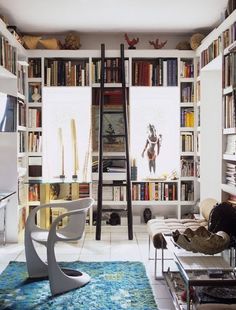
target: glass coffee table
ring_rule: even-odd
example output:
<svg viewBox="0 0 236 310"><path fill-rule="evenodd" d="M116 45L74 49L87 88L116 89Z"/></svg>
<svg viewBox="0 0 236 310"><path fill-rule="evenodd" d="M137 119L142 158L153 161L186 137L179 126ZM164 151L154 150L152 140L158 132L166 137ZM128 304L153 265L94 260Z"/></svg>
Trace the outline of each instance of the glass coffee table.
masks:
<svg viewBox="0 0 236 310"><path fill-rule="evenodd" d="M199 302L196 293L193 299L192 293L196 287L225 287L236 286L236 269L232 267L224 257L219 255L207 255L185 251L176 245L171 235L167 234L162 234L167 244L167 249L173 253L173 258L177 267L178 272L171 272L169 267L167 271L164 271L164 261L165 263L164 251L162 251L162 272L165 279L170 290L177 309L194 309L193 300L195 304ZM186 293L186 302L181 302L180 296L185 289ZM177 293L176 289L179 285L179 292ZM181 283L181 279L184 286L176 283Z"/></svg>

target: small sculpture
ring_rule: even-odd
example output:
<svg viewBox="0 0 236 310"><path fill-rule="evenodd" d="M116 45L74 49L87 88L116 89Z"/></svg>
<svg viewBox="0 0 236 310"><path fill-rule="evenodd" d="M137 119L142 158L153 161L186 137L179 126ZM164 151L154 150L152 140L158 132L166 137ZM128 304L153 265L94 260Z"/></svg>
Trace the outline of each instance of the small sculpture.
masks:
<svg viewBox="0 0 236 310"><path fill-rule="evenodd" d="M200 33L195 33L197 34L192 35L190 39L190 45L193 50L197 49L200 46L201 42L205 36L204 35Z"/></svg>
<svg viewBox="0 0 236 310"><path fill-rule="evenodd" d="M163 42L160 42L159 44L159 39L156 39L155 43L154 41L149 41L150 45L151 45L156 49L160 49L164 47L167 42L167 40Z"/></svg>
<svg viewBox="0 0 236 310"><path fill-rule="evenodd" d="M188 228L181 234L177 229L173 234L173 238L176 244L188 251L197 252L210 255L216 254L228 248L230 241L230 236L225 232L219 230L216 234L209 232L205 227L201 226L195 230Z"/></svg>
<svg viewBox="0 0 236 310"><path fill-rule="evenodd" d="M39 102L39 101L41 98L41 96L38 91L38 87L34 87L34 91L32 95L33 102Z"/></svg>
<svg viewBox="0 0 236 310"><path fill-rule="evenodd" d="M81 46L80 42L80 38L79 35L73 32L72 32L68 34L67 34L65 38L65 42L62 48L68 50L76 50L80 48Z"/></svg>
<svg viewBox="0 0 236 310"><path fill-rule="evenodd" d="M125 33L124 37L125 35L125 40L126 40L129 46L128 49L136 49L135 45L139 42L139 38L135 39L134 37L132 40L129 39L127 33Z"/></svg>

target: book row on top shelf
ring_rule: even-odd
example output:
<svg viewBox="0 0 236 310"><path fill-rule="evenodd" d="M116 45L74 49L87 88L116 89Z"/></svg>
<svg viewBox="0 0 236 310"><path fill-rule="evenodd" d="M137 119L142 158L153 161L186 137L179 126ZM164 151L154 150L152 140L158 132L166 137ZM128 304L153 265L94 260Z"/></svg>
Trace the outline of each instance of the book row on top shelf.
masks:
<svg viewBox="0 0 236 310"><path fill-rule="evenodd" d="M16 48L10 45L7 39L0 35L0 66L2 66L7 70L13 74L16 75L17 73L17 53Z"/></svg>
<svg viewBox="0 0 236 310"><path fill-rule="evenodd" d="M100 82L101 66L101 60L93 57L90 70L89 58L75 58L71 59L65 58L44 58L44 86L90 86L90 79L89 72L91 72L91 80L92 84L96 84ZM178 86L178 58L132 58L132 86ZM105 59L105 83L121 83L120 62L120 58L114 57ZM185 78L194 78L194 62L193 58L180 58L180 77ZM42 59L35 57L37 58L29 58L29 63L28 78L41 78L42 74ZM129 84L129 60L125 58L125 67L126 83Z"/></svg>

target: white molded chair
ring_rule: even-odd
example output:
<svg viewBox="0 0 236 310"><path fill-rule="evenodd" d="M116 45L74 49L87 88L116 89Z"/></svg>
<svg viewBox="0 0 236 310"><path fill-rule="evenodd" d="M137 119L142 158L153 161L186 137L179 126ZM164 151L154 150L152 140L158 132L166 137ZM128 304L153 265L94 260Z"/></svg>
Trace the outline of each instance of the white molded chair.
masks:
<svg viewBox="0 0 236 310"><path fill-rule="evenodd" d="M74 270L64 268L60 268L56 260L54 246L57 241L72 241L81 239L85 226L87 211L93 205L94 201L92 198L84 198L72 201L66 201L62 203L53 203L36 207L30 213L27 220L25 230L25 246L26 260L28 272L30 278L39 278L48 277L49 279L50 287L52 295L60 294L85 285L90 281L90 276L84 273ZM37 212L43 208L64 208L68 211L60 215L54 220L49 230L42 229L35 224L35 217ZM38 255L35 249L33 241L35 241L46 246L47 250L47 263L43 262ZM64 227L57 230L57 226L64 217L68 217L68 224Z"/></svg>

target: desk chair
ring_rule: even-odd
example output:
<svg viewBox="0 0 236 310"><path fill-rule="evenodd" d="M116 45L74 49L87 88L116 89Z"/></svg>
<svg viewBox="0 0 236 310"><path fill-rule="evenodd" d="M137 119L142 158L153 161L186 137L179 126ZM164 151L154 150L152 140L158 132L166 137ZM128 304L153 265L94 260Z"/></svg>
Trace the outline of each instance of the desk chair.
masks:
<svg viewBox="0 0 236 310"><path fill-rule="evenodd" d="M73 241L81 239L84 231L86 220L87 210L93 205L94 201L92 198L84 198L72 201L67 201L60 203L54 203L38 206L31 211L28 217L25 228L25 246L26 260L28 272L30 278L41 278L48 277L49 279L50 287L52 295L60 294L73 289L81 287L88 283L90 280L90 276L79 271L63 268L61 268L56 260L54 246L57 241ZM42 229L35 224L35 217L37 212L44 208L63 208L68 211L58 216L53 222L49 230ZM47 247L47 263L43 262L37 254L33 241L35 241ZM64 227L57 229L58 224L67 216L68 224Z"/></svg>

